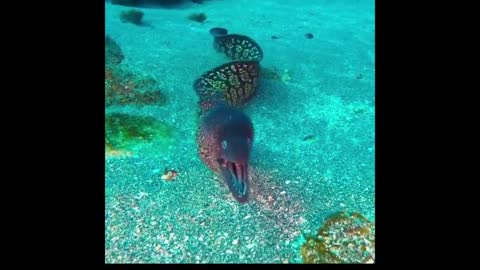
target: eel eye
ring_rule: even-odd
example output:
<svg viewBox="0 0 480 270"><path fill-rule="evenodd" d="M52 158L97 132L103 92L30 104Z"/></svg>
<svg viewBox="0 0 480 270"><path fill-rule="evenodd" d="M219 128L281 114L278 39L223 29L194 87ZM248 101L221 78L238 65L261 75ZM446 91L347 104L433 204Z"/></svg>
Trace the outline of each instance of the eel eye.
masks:
<svg viewBox="0 0 480 270"><path fill-rule="evenodd" d="M227 147L227 141L225 140L224 139L221 143L223 149L226 149Z"/></svg>

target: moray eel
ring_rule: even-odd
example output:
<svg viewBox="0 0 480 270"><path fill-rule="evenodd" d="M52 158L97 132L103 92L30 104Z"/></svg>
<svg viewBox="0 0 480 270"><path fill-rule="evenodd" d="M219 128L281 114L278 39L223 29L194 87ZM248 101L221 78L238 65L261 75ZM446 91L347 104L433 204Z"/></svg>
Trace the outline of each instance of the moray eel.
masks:
<svg viewBox="0 0 480 270"><path fill-rule="evenodd" d="M210 169L219 174L235 199L241 203L248 202L249 186L248 165L254 137L254 129L251 119L238 108L243 105L253 97L257 90L259 83L259 73L260 67L259 62L263 56L263 52L256 42L247 36L229 34L225 28L212 28L209 33L214 36L214 45L215 49L224 53L235 61L218 66L204 73L194 82L193 87L199 97L200 113L199 127L196 137L199 155L202 160Z"/></svg>
<svg viewBox="0 0 480 270"><path fill-rule="evenodd" d="M201 112L202 114L211 108L218 104L226 102L229 106L237 107L243 105L249 100L250 100L257 90L259 82L259 63L255 61L250 60L248 61L236 61L224 64L204 73L203 75L194 82L194 89L199 97Z"/></svg>
<svg viewBox="0 0 480 270"><path fill-rule="evenodd" d="M199 149L199 154L204 163L212 170L220 174L224 182L236 200L241 203L247 203L249 192L248 163L252 146L254 134L253 125L251 119L245 114L238 109L225 104L217 105L206 113L201 119L200 127L197 134L197 142Z"/></svg>
<svg viewBox="0 0 480 270"><path fill-rule="evenodd" d="M220 66L206 72L194 82L193 87L199 96L200 110L200 123L197 135L198 152L202 160L210 169L219 174L236 200L241 203L247 202L249 190L248 165L253 139L253 124L249 117L237 108L244 104L253 96L257 89L259 76L259 64L255 61L234 61Z"/></svg>
<svg viewBox="0 0 480 270"><path fill-rule="evenodd" d="M224 53L233 60L251 60L260 61L263 57L263 52L260 46L253 39L249 37L244 35L234 34L228 34L228 30L224 28L215 27L210 30L210 34L214 37L214 48L218 51Z"/></svg>

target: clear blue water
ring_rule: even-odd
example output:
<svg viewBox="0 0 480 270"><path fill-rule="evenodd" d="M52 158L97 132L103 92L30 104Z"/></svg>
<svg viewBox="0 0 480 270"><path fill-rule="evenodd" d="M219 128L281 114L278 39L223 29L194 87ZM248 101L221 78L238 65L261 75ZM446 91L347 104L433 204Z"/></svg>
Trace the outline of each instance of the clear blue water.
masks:
<svg viewBox="0 0 480 270"><path fill-rule="evenodd" d="M122 93L142 88L159 89L167 101L144 104L126 102L105 106L106 115L118 114L153 119L158 122L151 125L147 137L129 141L135 134L131 132L113 147L106 147L105 202L105 263L303 263L301 247L305 242L305 236L316 234L330 216L341 211L358 212L374 223L375 214L375 1L205 0L200 4L187 1L179 5L134 8L143 12L143 26L121 21L120 14L133 8L105 3L105 31L118 44L124 57L115 67L141 78L152 78L156 83L129 84L123 72ZM248 203L240 204L232 196L219 175L208 168L199 157L196 135L200 122L198 117L199 99L192 86L195 80L207 71L231 61L227 56L214 50L212 36L208 31L214 27L224 27L231 33L245 35L256 41L264 52L256 95L240 109L251 118L255 132L249 163L250 167L251 195ZM193 13L204 13L207 19L201 23L187 18ZM171 181L164 179L165 169L175 170L177 176ZM136 120L116 125L138 125L139 129L149 128Z"/></svg>

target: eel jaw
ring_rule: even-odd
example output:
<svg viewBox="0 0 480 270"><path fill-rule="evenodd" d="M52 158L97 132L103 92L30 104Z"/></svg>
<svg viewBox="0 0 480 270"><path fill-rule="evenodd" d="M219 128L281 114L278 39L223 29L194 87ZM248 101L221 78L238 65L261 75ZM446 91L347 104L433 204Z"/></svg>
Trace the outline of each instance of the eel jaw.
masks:
<svg viewBox="0 0 480 270"><path fill-rule="evenodd" d="M233 196L238 202L243 203L247 202L248 198L249 191L248 170L248 165L245 163L233 162L227 161L220 165L220 173L222 177L229 189Z"/></svg>

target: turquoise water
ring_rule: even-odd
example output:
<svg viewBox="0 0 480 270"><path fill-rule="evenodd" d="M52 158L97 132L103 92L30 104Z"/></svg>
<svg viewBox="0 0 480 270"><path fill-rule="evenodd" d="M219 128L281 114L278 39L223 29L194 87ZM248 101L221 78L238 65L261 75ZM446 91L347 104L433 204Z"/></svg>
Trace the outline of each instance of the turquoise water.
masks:
<svg viewBox="0 0 480 270"><path fill-rule="evenodd" d="M119 67L139 76L152 77L165 98L166 102L143 105L133 104L116 104L106 107L106 114L120 113L131 116L148 117L157 121L151 138L130 144L124 149L106 149L105 196L105 263L303 263L301 248L307 235L314 235L330 216L341 211L358 212L374 223L375 217L375 32L374 1L205 0L202 4L186 1L178 6L134 7L143 12L143 25L122 22L120 14L133 8L105 2L105 31L118 44L124 56ZM247 35L259 44L265 54L260 63L262 70L257 93L241 110L251 118L256 133L249 162L250 168L251 194L248 204L240 204L234 199L217 174L208 169L199 157L195 138L198 127L198 97L192 87L194 81L207 71L230 61L225 55L214 50L212 35L208 32L212 27L224 27L231 33ZM161 178L166 168L175 170L178 174L171 182ZM191 13L204 13L207 18L202 23L187 18ZM306 38L308 32L314 37Z"/></svg>

